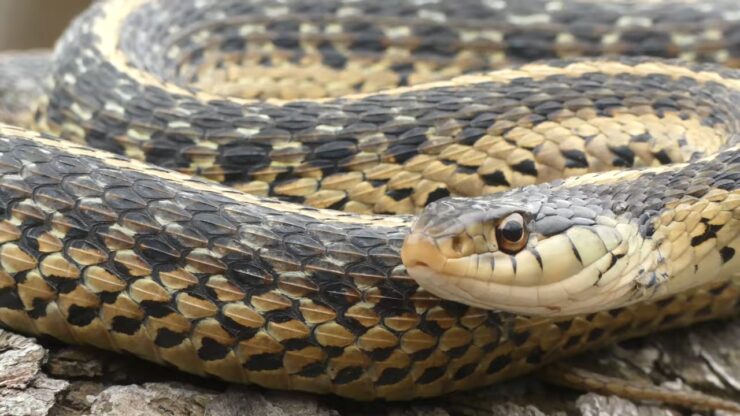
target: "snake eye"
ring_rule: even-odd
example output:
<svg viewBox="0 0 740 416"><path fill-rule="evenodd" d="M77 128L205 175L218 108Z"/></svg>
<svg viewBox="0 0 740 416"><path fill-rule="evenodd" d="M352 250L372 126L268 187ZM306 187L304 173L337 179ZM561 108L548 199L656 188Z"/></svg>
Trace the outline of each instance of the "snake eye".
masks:
<svg viewBox="0 0 740 416"><path fill-rule="evenodd" d="M496 228L496 237L498 245L502 251L510 254L515 253L523 249L527 242L528 238L528 233L526 229L523 216L518 213L514 213L503 219Z"/></svg>

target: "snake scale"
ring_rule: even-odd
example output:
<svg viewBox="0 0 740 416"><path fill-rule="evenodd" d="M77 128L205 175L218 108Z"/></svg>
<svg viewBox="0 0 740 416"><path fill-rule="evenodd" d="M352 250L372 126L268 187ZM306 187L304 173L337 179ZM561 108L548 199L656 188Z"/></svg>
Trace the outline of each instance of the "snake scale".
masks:
<svg viewBox="0 0 740 416"><path fill-rule="evenodd" d="M42 94L30 94L34 105L7 107L43 134L5 125L0 128L0 325L12 330L131 354L191 373L274 388L329 393L361 400L427 397L480 386L522 374L566 356L653 331L736 314L740 307L740 72L731 68L740 66L740 9L735 1L598 2L569 0L361 1L102 0L76 19L56 46ZM47 61L35 56L31 68Z"/></svg>

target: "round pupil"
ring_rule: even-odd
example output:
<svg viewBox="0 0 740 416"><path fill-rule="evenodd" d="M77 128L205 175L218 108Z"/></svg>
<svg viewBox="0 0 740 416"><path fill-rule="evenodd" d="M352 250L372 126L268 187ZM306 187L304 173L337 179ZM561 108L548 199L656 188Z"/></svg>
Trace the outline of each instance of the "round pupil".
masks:
<svg viewBox="0 0 740 416"><path fill-rule="evenodd" d="M508 221L504 226L502 230L502 236L507 240L513 242L517 242L522 238L523 232L523 227L519 222L515 221Z"/></svg>

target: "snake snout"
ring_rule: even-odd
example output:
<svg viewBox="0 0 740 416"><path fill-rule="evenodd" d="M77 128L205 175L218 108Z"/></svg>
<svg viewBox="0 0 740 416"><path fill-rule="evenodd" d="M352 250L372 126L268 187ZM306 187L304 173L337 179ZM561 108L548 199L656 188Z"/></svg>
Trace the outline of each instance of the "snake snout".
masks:
<svg viewBox="0 0 740 416"><path fill-rule="evenodd" d="M407 269L422 267L433 269L441 269L444 265L446 259L437 245L434 239L422 232L412 232L406 239L403 245L401 255L402 260Z"/></svg>

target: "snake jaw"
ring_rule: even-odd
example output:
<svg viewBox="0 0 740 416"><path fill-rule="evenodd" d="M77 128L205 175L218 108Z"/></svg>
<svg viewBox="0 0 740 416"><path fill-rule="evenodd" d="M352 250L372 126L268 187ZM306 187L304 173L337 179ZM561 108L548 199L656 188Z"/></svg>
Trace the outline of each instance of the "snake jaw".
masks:
<svg viewBox="0 0 740 416"><path fill-rule="evenodd" d="M608 307L619 307L650 295L645 293L635 294L634 278L623 278L624 274L633 275L637 272L631 259L638 248L651 243L639 235L637 227L608 213L595 218L573 217L567 220L538 212L519 193L476 199L474 204L459 205L452 199L432 204L422 213L403 245L401 256L409 274L421 287L442 298L485 309L499 310L530 315L568 315L592 312ZM528 235L526 243L517 252L503 251L490 230L513 212L522 214ZM648 266L642 271L654 269Z"/></svg>

